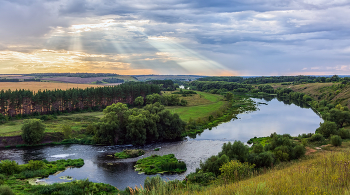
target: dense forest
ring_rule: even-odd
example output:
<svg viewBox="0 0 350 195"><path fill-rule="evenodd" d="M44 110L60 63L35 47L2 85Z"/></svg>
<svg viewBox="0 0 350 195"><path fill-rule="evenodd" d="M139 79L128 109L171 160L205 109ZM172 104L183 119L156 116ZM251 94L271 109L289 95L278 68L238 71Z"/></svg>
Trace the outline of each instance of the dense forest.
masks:
<svg viewBox="0 0 350 195"><path fill-rule="evenodd" d="M335 75L331 77L326 77L306 76L301 75L297 76L284 76L254 77L245 78L241 77L208 77L196 79L199 81L219 81L234 82L246 84L259 84L272 83L291 82L295 84L300 83L306 83L327 82L334 82L340 81L341 78L339 76Z"/></svg>
<svg viewBox="0 0 350 195"><path fill-rule="evenodd" d="M149 80L151 81L146 81L146 83L151 84L155 84L159 85L162 89L164 91L172 91L176 90L176 86L175 86L173 81L171 80Z"/></svg>
<svg viewBox="0 0 350 195"><path fill-rule="evenodd" d="M123 79L113 78L110 78L106 79L101 80L108 83L124 83L124 80Z"/></svg>
<svg viewBox="0 0 350 195"><path fill-rule="evenodd" d="M144 97L151 94L160 93L160 89L159 85L139 82L130 82L115 86L80 89L56 90L52 91L48 90L35 92L28 90L15 90L17 91L6 90L8 91L0 90L0 114L11 116L22 114L20 115L26 115L42 113L46 114L58 112L69 112L75 110L92 110L110 105L114 103L121 102L132 104L136 97L142 96Z"/></svg>

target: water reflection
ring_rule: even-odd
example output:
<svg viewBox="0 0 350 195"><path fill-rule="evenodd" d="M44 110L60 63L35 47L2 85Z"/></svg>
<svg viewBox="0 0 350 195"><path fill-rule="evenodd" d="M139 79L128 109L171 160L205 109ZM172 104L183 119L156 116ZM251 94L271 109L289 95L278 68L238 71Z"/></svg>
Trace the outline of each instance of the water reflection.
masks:
<svg viewBox="0 0 350 195"><path fill-rule="evenodd" d="M319 123L323 121L308 105L301 102L284 99L271 99L267 97L252 99L257 102L258 110L247 114L243 114L237 115L238 119L234 119L229 122L221 124L211 130L206 130L201 134L196 137L196 140L214 139L217 140L239 140L245 142L251 138L256 136L257 137L268 136L274 132L281 134L287 133L293 136L304 133L313 133L319 127Z"/></svg>

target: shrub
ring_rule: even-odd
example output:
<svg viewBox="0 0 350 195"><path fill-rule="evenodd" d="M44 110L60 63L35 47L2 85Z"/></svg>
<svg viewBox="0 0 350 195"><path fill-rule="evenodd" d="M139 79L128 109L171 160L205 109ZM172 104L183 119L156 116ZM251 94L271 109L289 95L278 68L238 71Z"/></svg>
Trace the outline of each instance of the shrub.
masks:
<svg viewBox="0 0 350 195"><path fill-rule="evenodd" d="M24 123L21 129L22 131L22 137L26 144L36 144L40 142L43 139L44 135L45 127L41 120L37 119L26 119L28 120L24 120Z"/></svg>
<svg viewBox="0 0 350 195"><path fill-rule="evenodd" d="M249 153L249 148L243 142L239 141L234 141L234 142L232 145L231 142L226 143L222 146L222 150L219 154L219 156L226 155L231 160L235 159L241 161L241 162L245 162Z"/></svg>
<svg viewBox="0 0 350 195"><path fill-rule="evenodd" d="M20 168L18 164L17 165L16 161L6 160L2 160L0 163L0 173L7 174L5 175L10 175L20 172Z"/></svg>
<svg viewBox="0 0 350 195"><path fill-rule="evenodd" d="M309 140L312 142L320 141L324 141L325 139L323 135L318 133L317 133L313 135L312 135Z"/></svg>
<svg viewBox="0 0 350 195"><path fill-rule="evenodd" d="M337 135L333 135L331 138L331 144L334 146L341 146L342 145L342 141L341 137Z"/></svg>
<svg viewBox="0 0 350 195"><path fill-rule="evenodd" d="M316 133L320 133L321 134L326 138L330 137L330 135L336 135L338 132L338 128L335 122L325 121L325 122L320 124L320 127L316 129Z"/></svg>
<svg viewBox="0 0 350 195"><path fill-rule="evenodd" d="M35 170L42 169L46 168L46 166L45 162L44 162L40 160L30 160L26 166L26 169L29 170Z"/></svg>
<svg viewBox="0 0 350 195"><path fill-rule="evenodd" d="M258 154L263 152L264 148L262 144L258 143L259 144L255 144L252 146L253 152Z"/></svg>
<svg viewBox="0 0 350 195"><path fill-rule="evenodd" d="M233 160L229 162L222 165L222 166L220 169L222 178L227 179L234 182L237 181L239 181L252 175L253 173L254 165L249 164L248 162L242 163L236 160Z"/></svg>
<svg viewBox="0 0 350 195"><path fill-rule="evenodd" d="M66 125L65 124L62 128L62 129L64 136L65 139L69 139L71 137L72 133L72 128L70 126Z"/></svg>
<svg viewBox="0 0 350 195"><path fill-rule="evenodd" d="M197 172L195 173L191 173L186 176L186 178L187 182L194 183L198 183L203 185L207 185L211 183L210 182L215 180L216 178L214 173L210 172L205 173L201 172Z"/></svg>
<svg viewBox="0 0 350 195"><path fill-rule="evenodd" d="M15 195L15 194L11 189L9 186L3 185L1 186L0 187L0 195Z"/></svg>
<svg viewBox="0 0 350 195"><path fill-rule="evenodd" d="M204 163L200 162L200 167L203 171L204 172L211 172L215 174L215 175L219 175L220 173L220 167L224 164L228 162L229 162L229 156L228 158L225 154L221 156L215 156L215 155L208 158Z"/></svg>
<svg viewBox="0 0 350 195"><path fill-rule="evenodd" d="M268 167L272 166L275 160L275 157L273 153L269 151L265 152L263 152L259 154L257 154L253 153L248 156L248 162L252 164L255 164L257 168L264 167Z"/></svg>
<svg viewBox="0 0 350 195"><path fill-rule="evenodd" d="M292 157L293 159L297 159L305 155L306 150L305 147L301 145L298 145L294 147L292 153L293 156Z"/></svg>
<svg viewBox="0 0 350 195"><path fill-rule="evenodd" d="M350 137L350 131L347 129L341 128L343 129L339 129L338 134L342 139L349 139Z"/></svg>

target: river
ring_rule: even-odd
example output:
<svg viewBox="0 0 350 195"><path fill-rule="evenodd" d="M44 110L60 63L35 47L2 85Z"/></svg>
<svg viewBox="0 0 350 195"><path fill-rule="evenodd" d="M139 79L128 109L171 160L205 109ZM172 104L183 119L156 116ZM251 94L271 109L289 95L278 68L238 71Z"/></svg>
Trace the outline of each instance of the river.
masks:
<svg viewBox="0 0 350 195"><path fill-rule="evenodd" d="M167 175L167 174L160 176L167 180L180 179L185 179L185 176L199 167L200 160L204 161L212 155L216 155L220 151L223 144L229 141L239 140L245 142L254 136L259 137L268 136L274 132L281 134L287 133L293 136L304 133L313 133L322 120L311 108L303 108L290 103L290 105L276 99L269 100L253 98L254 101L259 102L257 111L247 113L239 114L236 119L221 124L211 130L206 130L195 138L187 138L183 141L151 144L141 147L135 147L130 145L118 146L65 145L48 146L27 148L22 148L4 149L0 150L0 160L6 159L15 160L21 164L26 163L30 160L37 160L46 159L50 161L54 160L71 158L72 159L82 158L85 162L84 166L80 168L71 168L59 174L50 176L46 179L47 183L62 182L61 176L70 176L76 179L84 179L88 178L90 181L97 182L107 183L122 189L128 186L133 187L142 185L147 175L135 173L133 166L138 159L149 156L153 154L162 155L172 153L179 159L183 160L187 165L188 170L184 173L180 174ZM119 160L107 156L121 151L126 148L141 148L146 151L145 155L138 158ZM160 147L160 151L153 151L156 147Z"/></svg>

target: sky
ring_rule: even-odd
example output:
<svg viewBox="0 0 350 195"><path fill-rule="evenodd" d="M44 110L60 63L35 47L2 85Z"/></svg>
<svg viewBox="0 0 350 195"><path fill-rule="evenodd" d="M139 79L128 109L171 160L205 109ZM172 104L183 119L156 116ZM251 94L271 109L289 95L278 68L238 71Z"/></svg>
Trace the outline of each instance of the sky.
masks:
<svg viewBox="0 0 350 195"><path fill-rule="evenodd" d="M99 72L131 75L138 74L183 74L233 76L243 76L312 75L350 75L350 1L342 0L186 0L30 0L0 0L0 74L12 74L58 72Z"/></svg>

